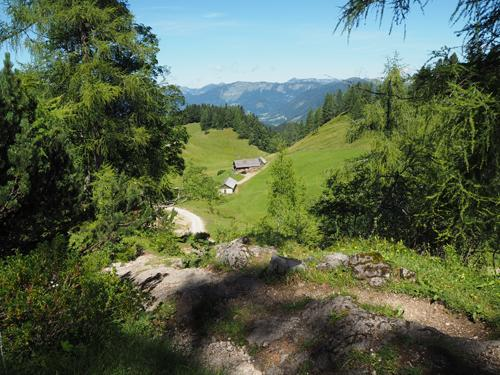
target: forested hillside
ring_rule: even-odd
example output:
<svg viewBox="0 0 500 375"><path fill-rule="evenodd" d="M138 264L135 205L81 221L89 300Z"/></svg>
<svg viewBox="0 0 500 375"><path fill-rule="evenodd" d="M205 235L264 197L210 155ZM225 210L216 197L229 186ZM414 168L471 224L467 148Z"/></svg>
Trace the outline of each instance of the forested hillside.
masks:
<svg viewBox="0 0 500 375"><path fill-rule="evenodd" d="M360 83L368 84L377 80L364 79L353 77L346 79L292 79L284 83L264 82L239 82L210 85L197 89L182 88L188 105L199 104L205 104L219 106L232 105L241 106L247 111L255 114L266 125L276 126L286 122L299 122L305 120L308 110L316 108L320 106L326 94L346 90L351 85Z"/></svg>

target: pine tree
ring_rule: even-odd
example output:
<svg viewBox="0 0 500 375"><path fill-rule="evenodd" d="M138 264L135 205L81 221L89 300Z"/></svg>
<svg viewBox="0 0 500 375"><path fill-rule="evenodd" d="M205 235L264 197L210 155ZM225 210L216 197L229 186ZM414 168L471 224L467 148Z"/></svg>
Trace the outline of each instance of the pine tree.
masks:
<svg viewBox="0 0 500 375"><path fill-rule="evenodd" d="M335 117L335 102L334 95L331 93L327 93L329 94L326 94L324 102L322 108L322 116L321 123L324 124L329 121Z"/></svg>
<svg viewBox="0 0 500 375"><path fill-rule="evenodd" d="M161 87L155 79L165 72L157 63L158 40L149 27L136 24L125 3L117 0L68 2L63 0L39 0L30 2L7 1L6 11L10 21L5 30L17 41L24 39L34 59L34 63L31 67L33 74L38 75L46 97L52 101L53 114L60 119L59 129L66 137L67 149L82 176L92 178L92 174L106 163L131 176L146 175L158 179L168 170L181 170L183 165L180 153L186 137L184 130L175 126L169 121L169 117L176 109L182 98L178 89L172 86ZM36 32L32 35L18 32L28 27Z"/></svg>
<svg viewBox="0 0 500 375"><path fill-rule="evenodd" d="M267 214L263 221L262 225L267 241L275 244L279 244L284 241L289 240L294 240L300 243L307 244L311 244L317 240L316 224L314 219L308 212L305 203L305 191L304 187L298 180L293 169L292 161L281 151L271 167L271 180L269 188L269 201L267 210Z"/></svg>

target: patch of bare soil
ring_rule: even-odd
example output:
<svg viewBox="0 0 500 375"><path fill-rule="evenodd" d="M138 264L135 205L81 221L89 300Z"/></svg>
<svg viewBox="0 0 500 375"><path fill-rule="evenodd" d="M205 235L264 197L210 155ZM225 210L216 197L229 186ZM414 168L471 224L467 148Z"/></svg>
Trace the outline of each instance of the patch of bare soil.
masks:
<svg viewBox="0 0 500 375"><path fill-rule="evenodd" d="M466 316L449 311L446 307L439 303L431 303L431 301L400 294L379 291L372 289L352 289L350 292L356 297L360 303L366 303L374 305L387 305L395 309L402 309L404 312L402 317L408 321L416 322L436 329L450 336L466 338L477 340L487 338L489 334L487 327L483 324L479 322L472 322Z"/></svg>
<svg viewBox="0 0 500 375"><path fill-rule="evenodd" d="M124 265L114 265L119 275L130 279L153 296L155 306L168 299L176 301L176 314L169 335L186 353L190 353L209 367L230 374L346 374L399 373L404 369L413 369L424 374L500 374L500 341L485 341L486 333L463 317L452 314L441 306L434 306L425 301L369 289L353 291L358 300L337 294L327 285L309 284L294 278L268 283L254 274L237 271L225 273L215 273L207 269L177 269L163 265L154 256L146 255ZM405 319L392 318L371 313L360 307L359 302L388 305L405 309Z"/></svg>

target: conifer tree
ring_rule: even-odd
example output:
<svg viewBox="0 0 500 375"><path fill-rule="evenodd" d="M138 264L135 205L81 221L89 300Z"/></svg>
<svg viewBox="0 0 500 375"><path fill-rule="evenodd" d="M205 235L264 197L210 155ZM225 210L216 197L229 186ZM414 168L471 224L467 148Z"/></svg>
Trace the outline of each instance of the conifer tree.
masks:
<svg viewBox="0 0 500 375"><path fill-rule="evenodd" d="M60 132L65 135L67 149L79 172L89 178L106 163L131 176L149 176L159 179L167 170L182 170L181 147L186 138L183 129L174 126L169 120L169 115L173 113L181 99L180 92L172 86L162 87L155 80L166 71L157 63L158 40L148 27L135 23L124 1L115 0L67 2L63 0L12 1L6 1L5 9L9 22L3 25L1 37L17 44L24 41L33 56L32 73L38 75L47 100L51 101L53 113L61 120L58 125Z"/></svg>

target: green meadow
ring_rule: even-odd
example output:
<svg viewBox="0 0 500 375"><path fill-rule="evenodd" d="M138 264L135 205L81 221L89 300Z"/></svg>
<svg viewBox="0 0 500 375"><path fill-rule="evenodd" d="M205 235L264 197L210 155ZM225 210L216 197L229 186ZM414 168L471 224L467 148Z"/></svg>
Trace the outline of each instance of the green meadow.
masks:
<svg viewBox="0 0 500 375"><path fill-rule="evenodd" d="M266 157L268 155L253 145L249 145L248 140L239 138L238 134L234 130L229 128L221 130L211 129L207 131L201 130L199 123L187 124L186 128L189 135L189 141L183 153L183 156L187 163L191 163L197 166L205 167L207 174L215 178L218 182L222 182L226 177L231 176L241 180L241 175L236 175L232 173L232 161L236 159L254 158L260 156Z"/></svg>
<svg viewBox="0 0 500 375"><path fill-rule="evenodd" d="M295 171L305 187L307 198L312 201L319 197L327 177L331 172L341 167L347 160L360 155L368 150L370 142L368 138L363 138L353 143L346 143L346 133L349 123L348 117L339 117L322 126L317 133L308 136L288 149L287 154L292 159ZM222 201L211 210L206 202L192 201L181 204L201 217L206 221L209 232L224 230L240 231L252 227L265 215L267 204L268 180L270 175L269 166L274 158L273 155L265 155L269 162L268 166L250 180L243 185L239 186L236 194L231 196L225 196ZM232 129L212 130L207 134L200 130L199 124L191 124L187 126L190 138L184 154L186 161L207 168L207 173L215 178L222 169L225 176L231 169L233 160L239 158L249 158L266 154L249 144L246 140L238 139L237 135Z"/></svg>

